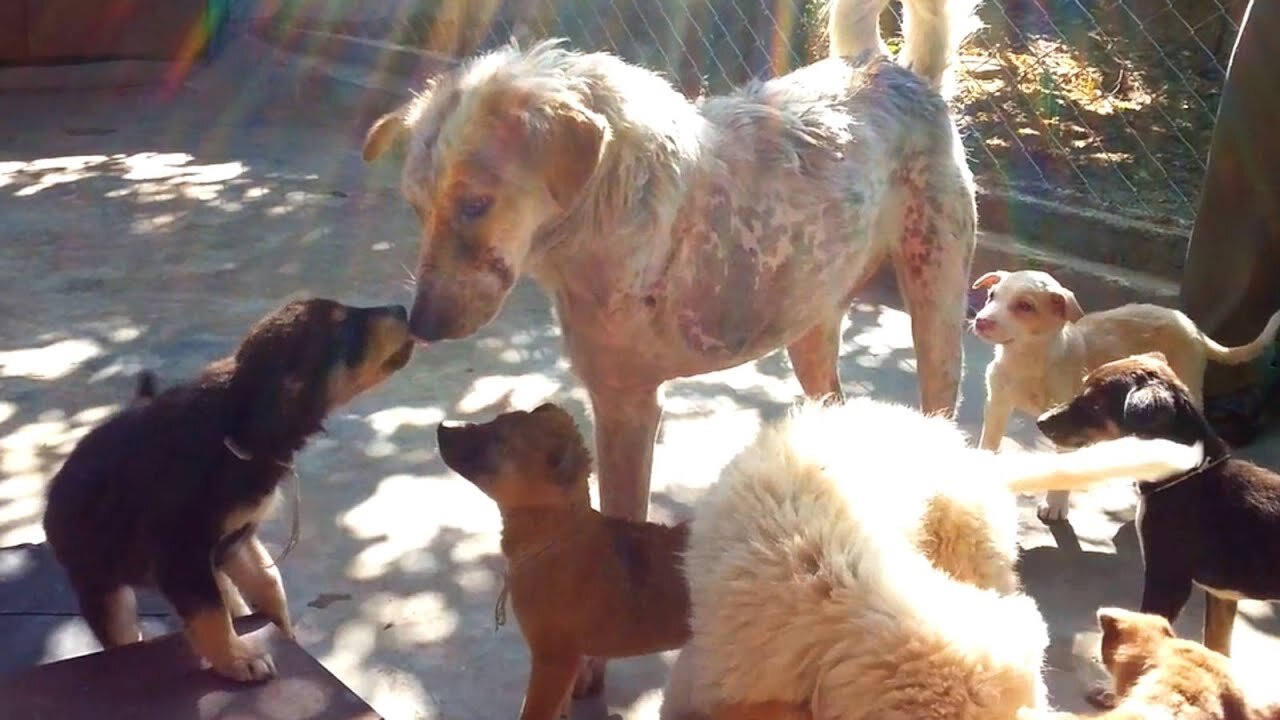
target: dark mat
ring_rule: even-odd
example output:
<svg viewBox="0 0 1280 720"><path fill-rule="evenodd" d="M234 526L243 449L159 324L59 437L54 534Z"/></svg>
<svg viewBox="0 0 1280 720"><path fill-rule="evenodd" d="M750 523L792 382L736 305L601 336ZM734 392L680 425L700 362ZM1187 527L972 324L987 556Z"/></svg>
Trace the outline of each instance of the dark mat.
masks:
<svg viewBox="0 0 1280 720"><path fill-rule="evenodd" d="M373 720L380 716L298 645L282 637L274 626L257 616L237 620L237 630L248 642L271 651L279 676L263 684L236 684L201 668L181 634L171 634L145 642L28 669L0 678L0 720L249 720Z"/></svg>
<svg viewBox="0 0 1280 720"><path fill-rule="evenodd" d="M55 661L95 652L101 648L78 613L77 601L61 568L46 544L0 548L0 639L0 673L14 672L37 664ZM171 632L177 628L163 600L152 594L139 593L139 611L144 635L149 637Z"/></svg>

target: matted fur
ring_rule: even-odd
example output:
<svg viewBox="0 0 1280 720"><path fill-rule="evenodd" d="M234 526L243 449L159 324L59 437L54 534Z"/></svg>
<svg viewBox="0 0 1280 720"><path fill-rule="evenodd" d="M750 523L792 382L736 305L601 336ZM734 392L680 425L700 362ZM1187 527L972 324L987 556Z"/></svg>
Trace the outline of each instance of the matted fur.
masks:
<svg viewBox="0 0 1280 720"><path fill-rule="evenodd" d="M663 709L663 718L699 717L718 702L785 702L810 708L814 718L849 720L865 718L1013 718L1018 707L1043 705L1045 690L1039 673L1048 632L1033 599L1017 592L1015 487L1024 482L1053 484L1052 474L1023 459L970 448L953 422L869 399L857 399L840 406L805 405L784 422L768 427L728 465L696 509L685 565L691 593L693 636L673 669ZM1160 474L1195 465L1201 453L1167 445L1125 445L1130 456L1170 457L1169 463L1146 470L1137 461L1123 469ZM1067 475L1102 472L1103 464L1122 461L1117 452L1075 458L1044 454L1041 464Z"/></svg>

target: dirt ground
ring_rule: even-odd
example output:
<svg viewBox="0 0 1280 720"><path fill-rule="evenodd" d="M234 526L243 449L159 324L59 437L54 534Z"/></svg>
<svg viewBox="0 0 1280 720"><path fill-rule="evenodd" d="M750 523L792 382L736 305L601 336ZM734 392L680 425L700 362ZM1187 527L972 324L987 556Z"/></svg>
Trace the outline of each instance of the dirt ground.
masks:
<svg viewBox="0 0 1280 720"><path fill-rule="evenodd" d="M290 296L316 293L359 304L409 300L403 266L414 262L415 220L397 194L393 165L364 166L359 159L360 126L348 108L322 92L301 92L290 62L248 41L230 49L219 64L158 91L8 94L0 117L0 414L0 547L40 542L41 489L79 436L130 396L135 371L152 367L164 382L187 376L230 349L253 320ZM588 427L584 394L561 359L558 331L540 292L522 284L498 320L471 341L446 343L419 352L403 372L338 413L297 462L302 484L302 541L282 566L303 645L387 718L474 719L515 715L528 663L516 627L493 628L493 605L501 575L497 513L479 493L444 468L435 451L434 425L443 419L480 419L549 399L565 404ZM1121 486L1079 495L1070 524L1049 530L1034 518L1032 498L1022 506L1023 577L1051 624L1050 686L1058 705L1082 710L1080 669L1091 650L1094 611L1102 604L1137 605L1140 581L1131 491ZM687 517L700 492L763 421L779 416L800 393L781 353L738 368L671 384L654 472L654 514L659 520ZM847 391L914 404L916 392L908 323L892 292L869 292L849 313L842 370ZM576 718L653 718L670 654L615 663L604 699L580 704ZM1241 668L1260 682L1280 646L1280 622L1268 605L1244 603L1235 641ZM0 645L0 655L32 664L92 650L80 619L49 616L25 647ZM974 435L980 425L981 370L991 353L970 341L960 421ZM1195 635L1202 602L1197 596L1179 626ZM278 521L266 533L277 549L287 529ZM1016 440L1031 441L1026 422L1015 427Z"/></svg>

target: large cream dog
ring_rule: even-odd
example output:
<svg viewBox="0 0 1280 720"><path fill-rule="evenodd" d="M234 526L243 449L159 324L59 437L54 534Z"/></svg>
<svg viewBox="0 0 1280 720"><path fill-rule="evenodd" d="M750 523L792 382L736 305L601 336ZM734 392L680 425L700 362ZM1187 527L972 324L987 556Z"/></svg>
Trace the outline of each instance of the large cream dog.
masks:
<svg viewBox="0 0 1280 720"><path fill-rule="evenodd" d="M1199 330L1193 321L1180 311L1151 304L1130 304L1085 315L1072 292L1043 271L992 271L975 280L972 288L988 290L988 299L974 320L975 335L996 346L995 355L986 372L987 395L979 447L997 451L1014 409L1035 416L1071 400L1081 388L1086 375L1106 363L1146 352L1161 351L1178 377L1186 384L1194 401L1201 405L1204 373L1209 360L1231 365L1249 362L1262 355L1280 330L1280 312L1274 313L1266 326L1252 342L1236 347L1224 347ZM1069 508L1069 491L1050 491L1038 514L1045 521L1065 519Z"/></svg>
<svg viewBox="0 0 1280 720"><path fill-rule="evenodd" d="M829 0L831 57L782 77L749 85L734 93L690 102L660 75L607 54L574 52L547 42L528 49L504 48L462 64L439 77L414 100L376 121L367 135L363 156L372 161L398 139L407 139L401 189L422 222L410 329L426 342L468 337L496 317L518 277L531 277L553 299L571 366L591 394L602 509L605 514L644 519L663 382L742 364L785 346L806 396L841 395L837 366L841 325L851 300L887 260L891 262L912 320L922 406L932 412L953 413L961 370L965 303L976 222L973 184L952 116L939 89L970 23L974 0L906 0L906 44L896 64L883 53L876 21L887 0Z"/></svg>
<svg viewBox="0 0 1280 720"><path fill-rule="evenodd" d="M810 404L786 421L766 429L730 463L696 508L686 559L692 609L692 636L672 671L661 717L672 720L750 717L761 706L778 716L833 720L1013 719L1019 706L1043 707L1044 691L1040 670L1048 632L1033 599L1017 592L1015 492L1041 490L1089 477L1160 477L1195 466L1202 456L1201 448L1133 438L1092 445L1087 453L993 453L967 447L962 433L948 420L861 398L833 408Z"/></svg>

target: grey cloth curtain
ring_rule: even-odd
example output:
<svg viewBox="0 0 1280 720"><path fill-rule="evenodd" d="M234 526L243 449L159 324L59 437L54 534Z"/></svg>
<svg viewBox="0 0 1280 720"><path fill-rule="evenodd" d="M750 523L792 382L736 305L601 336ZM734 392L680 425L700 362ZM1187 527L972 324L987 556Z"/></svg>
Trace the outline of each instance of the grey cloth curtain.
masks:
<svg viewBox="0 0 1280 720"><path fill-rule="evenodd" d="M1275 276L1280 269L1280 73L1280 0L1250 0L1231 59L1208 157L1208 167L1187 253L1181 289L1181 308L1209 335L1223 344L1239 344L1255 338L1280 303L1280 284ZM1212 364L1206 376L1206 397L1233 392L1257 382L1257 365L1229 368Z"/></svg>

